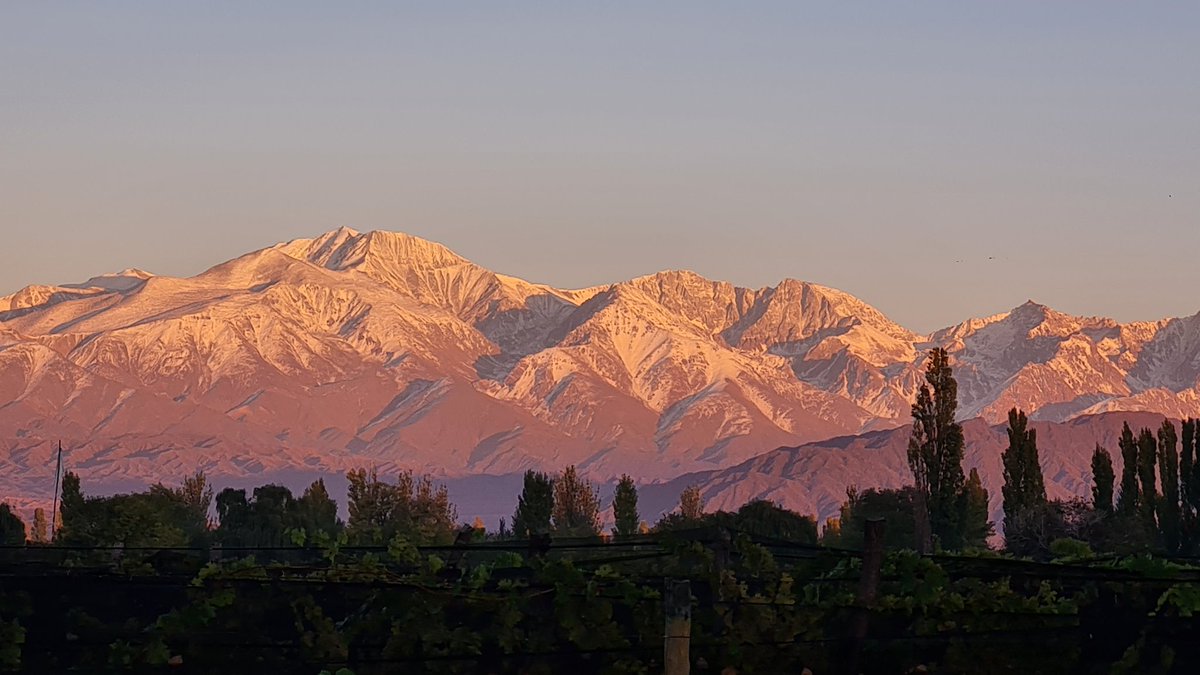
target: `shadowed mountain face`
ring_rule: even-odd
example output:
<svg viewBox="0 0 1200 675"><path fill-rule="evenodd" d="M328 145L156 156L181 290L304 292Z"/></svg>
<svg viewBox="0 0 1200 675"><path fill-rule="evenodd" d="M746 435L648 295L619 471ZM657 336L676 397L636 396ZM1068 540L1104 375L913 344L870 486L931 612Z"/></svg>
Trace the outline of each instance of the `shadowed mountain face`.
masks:
<svg viewBox="0 0 1200 675"><path fill-rule="evenodd" d="M927 347L946 346L959 376L962 417L997 422L1014 404L1049 422L1109 411L1152 411L1176 417L1200 414L1200 316L1136 324L1071 317L1030 302L1006 314L969 321L928 336L915 335L851 295L792 279L770 288L746 289L676 270L587 290L563 290L493 273L434 243L390 232L359 233L345 228L247 254L188 279L155 276L135 269L58 287L30 287L0 300L0 490L37 496L52 490L53 446L62 439L70 467L95 481L167 481L200 467L216 478L244 479L284 472L338 473L354 466L404 467L445 476L505 475L531 468L555 470L573 462L598 481L628 472L646 481L668 480L690 472L725 470L778 447L905 426ZM880 477L895 469L887 463L855 469Z"/></svg>

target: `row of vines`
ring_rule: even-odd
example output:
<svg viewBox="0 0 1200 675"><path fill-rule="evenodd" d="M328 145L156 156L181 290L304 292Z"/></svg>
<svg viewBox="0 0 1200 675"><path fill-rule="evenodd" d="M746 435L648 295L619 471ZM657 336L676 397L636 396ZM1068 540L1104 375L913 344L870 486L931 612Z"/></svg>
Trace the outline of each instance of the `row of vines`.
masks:
<svg viewBox="0 0 1200 675"><path fill-rule="evenodd" d="M761 542L741 535L721 546L687 537L633 539L610 544L557 542L547 551L530 553L511 546L415 547L401 538L374 550L349 550L334 542L300 556L277 550L212 563L198 551L125 552L118 558L105 551L74 551L53 562L8 557L0 590L0 663L4 669L34 672L121 670L176 672L242 671L316 673L661 673L664 579L691 580L693 673L718 673L731 665L740 673L834 673L846 659L861 561L851 552ZM1037 563L1000 557L920 556L910 552L888 553L860 662L864 672L901 673L922 667L931 672L1200 672L1195 613L1200 609L1200 570L1146 557Z"/></svg>

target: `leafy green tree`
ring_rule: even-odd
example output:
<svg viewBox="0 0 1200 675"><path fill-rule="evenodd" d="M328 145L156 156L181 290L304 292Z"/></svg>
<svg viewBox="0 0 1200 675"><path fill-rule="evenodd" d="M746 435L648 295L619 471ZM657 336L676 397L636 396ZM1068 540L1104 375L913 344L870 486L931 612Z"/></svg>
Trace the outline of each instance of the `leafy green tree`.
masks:
<svg viewBox="0 0 1200 675"><path fill-rule="evenodd" d="M312 541L319 531L332 537L342 530L342 524L338 517L336 502L330 497L323 479L318 479L308 487L299 499L295 500L293 520L294 527L304 530L307 540Z"/></svg>
<svg viewBox="0 0 1200 675"><path fill-rule="evenodd" d="M1091 469L1093 476L1093 508L1098 512L1104 514L1112 514L1114 509L1113 496L1115 475L1110 454L1105 448L1097 444L1094 450L1091 461Z"/></svg>
<svg viewBox="0 0 1200 675"><path fill-rule="evenodd" d="M1122 469L1121 490L1118 497L1117 510L1120 514L1127 516L1139 513L1141 509L1141 499L1138 468L1139 464L1138 444L1129 425L1125 422L1118 443L1122 458Z"/></svg>
<svg viewBox="0 0 1200 675"><path fill-rule="evenodd" d="M595 488L587 481L581 478L574 466L568 466L554 483L554 496L553 529L556 534L571 536L588 536L600 534L599 507L599 496Z"/></svg>
<svg viewBox="0 0 1200 675"><path fill-rule="evenodd" d="M869 489L860 491L853 487L847 489L847 498L840 510L839 526L840 532L837 542L829 544L857 550L862 548L865 524L868 519L881 519L885 520L884 535L884 546L889 549L912 549L916 536L916 511L919 498L915 487L908 486L897 489Z"/></svg>
<svg viewBox="0 0 1200 675"><path fill-rule="evenodd" d="M1140 432L1137 443L1138 447L1137 463L1140 493L1140 514L1147 530L1151 532L1156 532L1158 528L1156 515L1158 506L1156 478L1157 444L1154 434L1150 429L1146 428Z"/></svg>
<svg viewBox="0 0 1200 675"><path fill-rule="evenodd" d="M785 541L806 544L816 544L818 540L818 531L815 519L810 516L800 514L784 508L770 501L758 499L747 503L731 516L723 511L702 518L705 523L723 526L746 534Z"/></svg>
<svg viewBox="0 0 1200 675"><path fill-rule="evenodd" d="M965 479L962 466L964 442L962 428L956 421L957 403L957 385L945 348L930 349L925 376L926 384L922 385L912 409L913 425L907 453L908 461L919 496L917 546L921 552L931 551L934 536L946 548L959 548L963 541L963 526L961 520L961 494Z"/></svg>
<svg viewBox="0 0 1200 675"><path fill-rule="evenodd" d="M57 540L64 537L69 537L72 528L78 528L83 526L82 518L85 501L81 488L81 483L78 475L71 471L67 471L62 478L59 513L61 517L60 528L51 534Z"/></svg>
<svg viewBox="0 0 1200 675"><path fill-rule="evenodd" d="M698 486L692 485L687 487L681 492L680 497L679 513L685 521L696 521L701 519L703 515L702 497Z"/></svg>
<svg viewBox="0 0 1200 675"><path fill-rule="evenodd" d="M154 484L147 492L115 495L108 497L85 497L81 489L79 477L69 471L64 478L61 506L63 525L56 537L61 543L84 546L122 546L129 548L204 546L208 539L207 519L184 500L181 490Z"/></svg>
<svg viewBox="0 0 1200 675"><path fill-rule="evenodd" d="M415 544L449 544L455 538L457 514L445 487L436 485L428 476L417 477L410 471L403 471L393 485L379 479L376 468L369 471L358 469L348 472L349 521L346 528L349 539L352 543L378 545L388 543L399 535L408 539Z"/></svg>
<svg viewBox="0 0 1200 675"><path fill-rule="evenodd" d="M30 535L30 542L37 544L46 544L50 542L49 533L49 526L44 509L39 507L34 510L34 519Z"/></svg>
<svg viewBox="0 0 1200 675"><path fill-rule="evenodd" d="M397 483L398 498L396 513L394 517L396 532L422 544L449 544L454 540L457 529L457 509L450 501L447 488L443 485L435 485L429 476L415 477L410 470L400 473Z"/></svg>
<svg viewBox="0 0 1200 675"><path fill-rule="evenodd" d="M1046 495L1036 441L1036 430L1028 428L1028 420L1024 412L1015 408L1009 411L1008 447L1002 454L1004 484L1002 488L1003 504L1006 522L1013 520L1023 511L1040 505L1046 502Z"/></svg>
<svg viewBox="0 0 1200 675"><path fill-rule="evenodd" d="M200 520L204 522L207 527L209 523L209 514L213 499L213 489L208 483L206 476L201 470L190 476L186 477L178 490L180 498L196 516Z"/></svg>
<svg viewBox="0 0 1200 675"><path fill-rule="evenodd" d="M0 545L9 546L23 546L26 542L26 528L24 523L6 502L0 502Z"/></svg>
<svg viewBox="0 0 1200 675"><path fill-rule="evenodd" d="M518 499L518 504L513 517L512 526L514 537L526 538L532 535L549 534L554 508L554 487L552 478L546 473L529 470L524 475L523 489Z"/></svg>
<svg viewBox="0 0 1200 675"><path fill-rule="evenodd" d="M623 474L617 485L613 501L613 506L615 526L615 534L619 537L627 537L637 534L641 520L638 510L638 496L636 486L632 478Z"/></svg>
<svg viewBox="0 0 1200 675"><path fill-rule="evenodd" d="M995 533L993 524L989 518L989 496L987 491L983 486L977 469L971 468L962 494L963 508L964 546L971 548L987 548L987 540Z"/></svg>
<svg viewBox="0 0 1200 675"><path fill-rule="evenodd" d="M226 546L247 546L251 545L249 529L251 514L245 489L224 488L215 498L216 510L219 525L215 533L215 540Z"/></svg>
<svg viewBox="0 0 1200 675"><path fill-rule="evenodd" d="M1162 490L1162 494L1157 504L1157 509L1160 535L1167 553L1178 553L1181 540L1181 522L1179 472L1176 429L1171 421L1165 419L1158 432L1158 461Z"/></svg>
<svg viewBox="0 0 1200 675"><path fill-rule="evenodd" d="M380 480L376 468L372 467L369 471L361 468L351 470L347 473L348 485L348 512L347 533L351 542L357 544L378 545L387 543L394 534L393 516L398 507L399 496L394 486Z"/></svg>

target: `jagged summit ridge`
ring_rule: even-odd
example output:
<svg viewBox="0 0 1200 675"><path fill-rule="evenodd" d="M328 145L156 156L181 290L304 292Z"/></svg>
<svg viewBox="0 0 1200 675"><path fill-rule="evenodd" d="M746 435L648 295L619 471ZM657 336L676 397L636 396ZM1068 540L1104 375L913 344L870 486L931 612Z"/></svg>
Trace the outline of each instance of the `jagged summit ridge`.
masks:
<svg viewBox="0 0 1200 675"><path fill-rule="evenodd" d="M1200 316L1132 324L1066 315L1030 301L1007 312L919 336L851 294L793 278L756 290L677 269L588 289L560 289L489 271L438 244L405 234L343 228L248 253L190 278L159 277L133 268L73 285L32 286L0 299L0 428L11 429L4 473L40 470L52 438L72 439L78 459L102 474L156 476L160 467L202 460L216 472L243 474L299 465L334 471L366 461L451 474L498 473L575 463L599 478L628 471L649 479L727 467L777 447L906 424L928 347L947 347L960 381L961 415L997 422L1015 405L1046 421L1111 410L1146 410L1178 415L1200 413Z"/></svg>

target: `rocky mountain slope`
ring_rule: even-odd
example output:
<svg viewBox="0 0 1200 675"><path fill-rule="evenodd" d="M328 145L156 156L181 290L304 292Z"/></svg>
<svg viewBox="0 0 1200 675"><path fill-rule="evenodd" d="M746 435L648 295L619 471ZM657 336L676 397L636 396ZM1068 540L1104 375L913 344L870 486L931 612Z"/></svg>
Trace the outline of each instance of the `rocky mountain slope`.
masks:
<svg viewBox="0 0 1200 675"><path fill-rule="evenodd" d="M750 290L678 270L595 288L566 291L491 272L437 244L393 232L361 233L344 228L253 252L188 279L163 277L132 269L72 285L27 288L0 299L0 488L9 493L42 493L50 489L55 443L61 438L71 466L97 480L155 480L198 468L235 479L297 470L336 473L353 466L407 467L451 477L579 465L596 480L629 472L648 482L733 467L775 448L904 426L928 347L947 346L959 377L962 417L997 422L1015 404L1048 422L1108 411L1152 411L1175 416L1200 414L1200 316L1134 324L1068 316L1033 303L924 336L908 331L850 294L788 279L773 287ZM887 464L861 470L886 472Z"/></svg>

